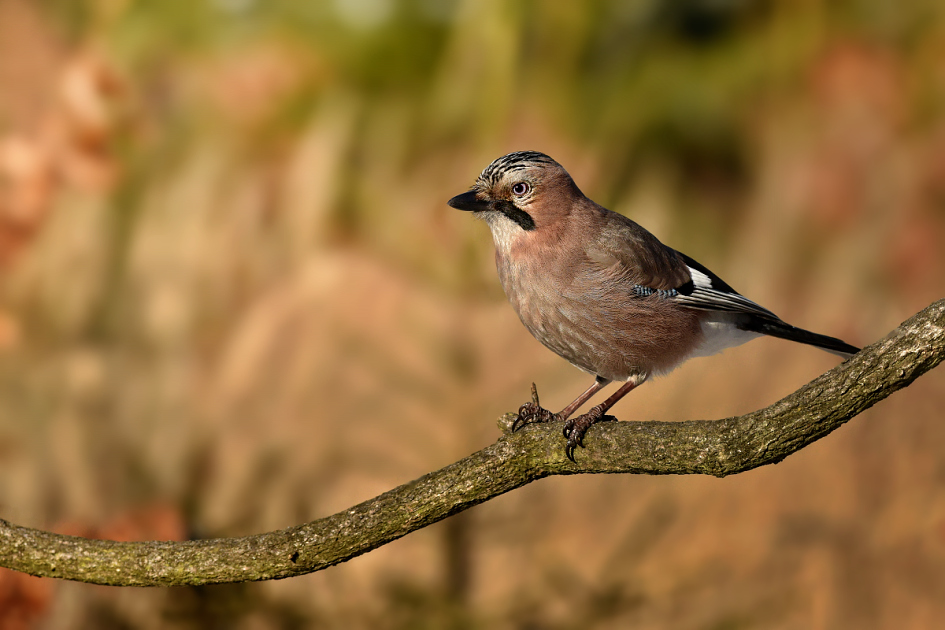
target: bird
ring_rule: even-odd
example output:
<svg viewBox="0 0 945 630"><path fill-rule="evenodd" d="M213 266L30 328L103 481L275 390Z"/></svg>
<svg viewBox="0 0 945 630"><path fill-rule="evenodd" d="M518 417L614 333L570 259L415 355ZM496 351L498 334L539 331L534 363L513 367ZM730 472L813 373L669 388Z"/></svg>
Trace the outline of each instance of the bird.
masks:
<svg viewBox="0 0 945 630"><path fill-rule="evenodd" d="M471 188L447 201L451 208L470 212L487 223L493 238L498 276L507 298L523 324L539 342L578 368L594 376L594 382L561 411L553 414L533 400L522 405L511 428L513 432L527 425L564 420L565 454L572 461L590 426L610 418L605 412L632 390L656 376L665 375L692 357L708 356L765 335L813 346L847 359L860 349L839 339L791 326L767 309L746 298L702 264L665 244L633 220L607 209L586 197L563 167L545 153L520 150L495 159L482 171ZM614 382L623 383L607 398L578 417L573 414L603 388Z"/></svg>

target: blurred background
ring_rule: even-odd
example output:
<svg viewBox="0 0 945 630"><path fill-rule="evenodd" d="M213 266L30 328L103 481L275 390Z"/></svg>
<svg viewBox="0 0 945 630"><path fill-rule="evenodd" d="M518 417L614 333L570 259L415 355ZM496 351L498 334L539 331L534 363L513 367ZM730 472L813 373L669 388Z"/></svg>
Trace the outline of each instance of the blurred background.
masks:
<svg viewBox="0 0 945 630"><path fill-rule="evenodd" d="M866 346L944 293L945 263L945 4L937 0L724 0L551 2L482 0L169 1L0 0L0 518L75 535L125 540L234 536L287 527L336 512L482 448L500 436L494 419L524 402L535 380L546 407L563 408L590 380L531 338L505 301L495 271L487 226L446 206L492 159L515 149L543 150L564 165L589 197L634 219L794 324ZM186 589L118 589L43 580L0 569L0 628L523 628L933 628L945 617L945 371L939 369L785 462L730 478L595 476L543 480L325 572L279 582ZM687 366L633 393L614 410L621 419L696 419L738 415L772 403L837 363L830 354L767 338Z"/></svg>

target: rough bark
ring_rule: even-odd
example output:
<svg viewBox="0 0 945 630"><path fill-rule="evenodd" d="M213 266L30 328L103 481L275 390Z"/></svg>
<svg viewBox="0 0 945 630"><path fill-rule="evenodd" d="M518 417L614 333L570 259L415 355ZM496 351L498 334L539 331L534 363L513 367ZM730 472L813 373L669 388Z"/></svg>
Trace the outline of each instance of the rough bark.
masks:
<svg viewBox="0 0 945 630"><path fill-rule="evenodd" d="M500 438L497 442L459 461L332 516L287 529L245 537L174 542L121 542L83 539L22 527L0 520L0 566L35 575L109 585L194 585L279 579L313 572L342 562L530 482L551 475L589 473L704 474L722 477L779 461L833 431L853 417L938 365L945 357L945 300L939 300L863 351L769 407L743 416L710 421L601 423L591 429L573 464L565 456L560 424L532 427Z"/></svg>

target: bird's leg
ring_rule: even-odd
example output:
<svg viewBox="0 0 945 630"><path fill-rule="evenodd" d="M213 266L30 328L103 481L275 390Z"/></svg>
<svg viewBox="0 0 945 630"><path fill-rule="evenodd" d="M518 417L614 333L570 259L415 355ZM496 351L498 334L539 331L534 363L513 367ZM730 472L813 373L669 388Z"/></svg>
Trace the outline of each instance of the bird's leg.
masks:
<svg viewBox="0 0 945 630"><path fill-rule="evenodd" d="M564 436L567 440L565 451L566 456L573 462L575 449L579 446L583 447L583 439L586 433L591 426L605 419L605 413L624 396L644 381L645 378L631 378L602 403L593 407L586 413L567 421L563 430Z"/></svg>
<svg viewBox="0 0 945 630"><path fill-rule="evenodd" d="M580 407L586 402L596 393L612 381L601 377L597 377L592 385L560 412L556 415L558 420L567 420Z"/></svg>
<svg viewBox="0 0 945 630"><path fill-rule="evenodd" d="M511 431L514 432L518 429L528 424L545 423L557 420L566 420L582 405L603 387L610 383L609 380L598 377L592 385L560 412L555 414L540 406L536 386L532 383L532 401L524 404L520 407L518 416L512 425Z"/></svg>

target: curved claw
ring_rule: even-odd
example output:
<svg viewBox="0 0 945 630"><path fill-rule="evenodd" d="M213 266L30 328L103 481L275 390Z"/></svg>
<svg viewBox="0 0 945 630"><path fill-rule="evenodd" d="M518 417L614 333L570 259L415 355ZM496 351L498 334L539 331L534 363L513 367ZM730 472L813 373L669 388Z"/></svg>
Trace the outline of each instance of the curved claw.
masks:
<svg viewBox="0 0 945 630"><path fill-rule="evenodd" d="M565 425L563 431L564 436L567 440L565 451L566 456L574 463L574 453L577 447L584 448L583 439L589 428L609 416L604 416L603 410L599 405L590 409L587 413L568 420Z"/></svg>
<svg viewBox="0 0 945 630"><path fill-rule="evenodd" d="M519 429L529 424L544 423L550 422L556 419L557 415L543 408L536 402L527 402L520 407L518 416L512 424L511 429L513 433Z"/></svg>
<svg viewBox="0 0 945 630"><path fill-rule="evenodd" d="M575 450L579 446L584 449L583 440L574 440L568 439L565 447L565 451L566 457L574 463L576 463L574 456Z"/></svg>

